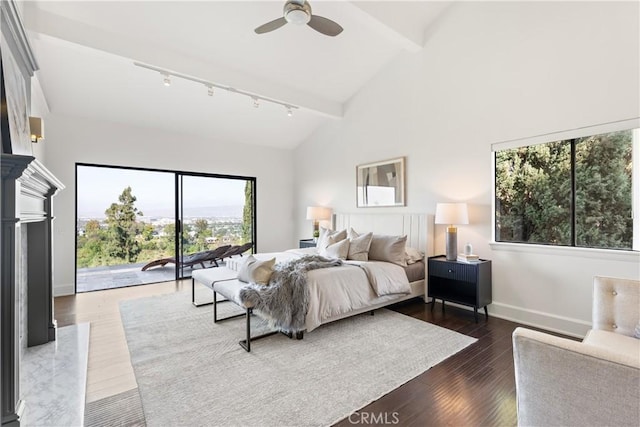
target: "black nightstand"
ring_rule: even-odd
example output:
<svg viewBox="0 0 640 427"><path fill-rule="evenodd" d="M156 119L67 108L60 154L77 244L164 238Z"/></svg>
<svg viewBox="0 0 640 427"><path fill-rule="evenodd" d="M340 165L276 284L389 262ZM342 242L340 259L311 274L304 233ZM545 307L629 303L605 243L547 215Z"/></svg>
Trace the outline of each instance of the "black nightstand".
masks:
<svg viewBox="0 0 640 427"><path fill-rule="evenodd" d="M299 241L299 248L312 248L316 247L316 242L313 240L315 239L303 239Z"/></svg>
<svg viewBox="0 0 640 427"><path fill-rule="evenodd" d="M488 319L487 305L492 302L492 285L491 260L482 260L477 263L468 263L453 261L447 261L445 255L428 258L428 296L432 298L432 310L436 299L441 299L443 312L446 301L474 307L474 313L476 324L478 320L478 308L484 307L485 315Z"/></svg>

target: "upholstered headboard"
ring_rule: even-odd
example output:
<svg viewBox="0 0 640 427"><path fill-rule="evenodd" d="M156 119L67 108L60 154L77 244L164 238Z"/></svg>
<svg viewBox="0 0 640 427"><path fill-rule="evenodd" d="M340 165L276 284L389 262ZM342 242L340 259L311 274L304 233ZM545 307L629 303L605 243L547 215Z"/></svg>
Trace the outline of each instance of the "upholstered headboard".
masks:
<svg viewBox="0 0 640 427"><path fill-rule="evenodd" d="M376 234L391 235L407 235L407 246L416 248L425 253L427 257L434 255L434 219L433 215L421 214L385 213L381 214L363 213L335 213L333 220L333 225L335 230L348 229L351 227L359 233L372 231Z"/></svg>

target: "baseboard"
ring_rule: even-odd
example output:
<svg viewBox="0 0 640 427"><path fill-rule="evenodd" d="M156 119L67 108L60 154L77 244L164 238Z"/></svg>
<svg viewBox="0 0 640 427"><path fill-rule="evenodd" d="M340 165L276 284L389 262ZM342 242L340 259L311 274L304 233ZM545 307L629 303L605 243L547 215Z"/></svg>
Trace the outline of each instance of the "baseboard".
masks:
<svg viewBox="0 0 640 427"><path fill-rule="evenodd" d="M490 316L492 316L503 319L570 336L578 338L583 338L591 327L591 323L577 319L529 309L496 302L494 302L489 307Z"/></svg>
<svg viewBox="0 0 640 427"><path fill-rule="evenodd" d="M501 303L494 302L488 306L489 316L498 318L525 325L582 339L591 327L591 323L576 319L523 308ZM465 310L473 311L472 307L458 304L446 301L446 305L450 305ZM483 309L479 309L478 312L484 315Z"/></svg>
<svg viewBox="0 0 640 427"><path fill-rule="evenodd" d="M65 284L54 286L53 292L53 296L55 297L71 295L75 294L75 287L73 283L69 284Z"/></svg>

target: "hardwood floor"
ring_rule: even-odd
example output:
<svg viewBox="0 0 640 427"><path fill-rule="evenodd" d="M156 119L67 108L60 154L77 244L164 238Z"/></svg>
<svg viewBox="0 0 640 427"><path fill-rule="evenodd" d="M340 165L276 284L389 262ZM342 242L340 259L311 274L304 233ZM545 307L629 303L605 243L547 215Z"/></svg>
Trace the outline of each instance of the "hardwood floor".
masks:
<svg viewBox="0 0 640 427"><path fill-rule="evenodd" d="M397 311L478 339L475 343L362 409L358 412L369 414L369 419L385 413L390 420L395 412L402 426L513 426L517 424L516 414L515 389L511 335L518 324L491 317L486 322L483 315L476 325L472 312L447 305L444 315L441 310L441 304L437 303L433 311L421 301L411 301L393 308ZM353 425L357 416L340 421L337 426Z"/></svg>
<svg viewBox="0 0 640 427"><path fill-rule="evenodd" d="M85 322L90 322L90 335L86 398L87 403L120 393L137 387L119 311L119 302L128 299L140 298L148 296L182 291L191 287L190 280L174 281L155 284L83 293L72 296L57 297L54 301L54 315L59 327Z"/></svg>
<svg viewBox="0 0 640 427"><path fill-rule="evenodd" d="M515 389L511 337L512 332L519 324L491 317L487 320L482 316L476 325L472 312L447 305L444 315L438 302L433 310L421 300L412 300L391 307L398 312L477 338L477 342L362 409L337 424L343 426L358 424L380 424L385 422L405 426L511 426L516 425ZM87 403L137 387L117 304L122 300L188 290L190 280L179 281L94 292L55 298L55 315L59 327L84 322L91 322L91 329L87 386Z"/></svg>

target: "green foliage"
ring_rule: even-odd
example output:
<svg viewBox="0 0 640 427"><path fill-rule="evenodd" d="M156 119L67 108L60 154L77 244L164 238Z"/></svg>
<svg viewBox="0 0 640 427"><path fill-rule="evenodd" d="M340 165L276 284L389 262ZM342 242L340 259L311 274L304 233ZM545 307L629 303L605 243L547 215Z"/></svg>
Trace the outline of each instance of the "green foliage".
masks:
<svg viewBox="0 0 640 427"><path fill-rule="evenodd" d="M209 227L209 222L205 219L197 219L193 225L193 237L190 237L188 240L191 244L190 252L198 252L210 249L208 244L206 242L206 238L212 237L212 231Z"/></svg>
<svg viewBox="0 0 640 427"><path fill-rule="evenodd" d="M138 220L142 213L135 206L136 198L132 193L131 187L126 187L118 198L118 202L112 203L105 213L107 217L103 223L93 219L85 223L81 220L78 224L77 249L77 267L81 268L127 264L174 256L175 250L176 224L172 223L166 225L161 229ZM245 204L242 224L235 220L210 222L206 219L197 219L192 223L182 223L181 243L182 253L189 254L212 249L223 244L238 245L252 240L253 210L253 191L251 182L247 181L245 188ZM215 243L207 243L207 239L212 237L216 239Z"/></svg>
<svg viewBox="0 0 640 427"><path fill-rule="evenodd" d="M247 180L245 186L245 202L243 210L242 238L244 242L251 242L253 239L253 190L252 181Z"/></svg>
<svg viewBox="0 0 640 427"><path fill-rule="evenodd" d="M142 229L141 225L137 220L137 216L142 216L142 213L135 206L136 197L132 193L131 187L126 187L118 199L120 203L112 203L110 207L105 211L107 218L107 238L105 244L106 252L111 256L130 263L136 262L138 255L142 250L138 236Z"/></svg>
<svg viewBox="0 0 640 427"><path fill-rule="evenodd" d="M81 268L101 265L106 257L106 254L103 253L103 245L106 238L106 232L100 228L100 223L96 220L91 220L85 224L85 232L83 236L78 236L77 247L77 264L78 268Z"/></svg>
<svg viewBox="0 0 640 427"><path fill-rule="evenodd" d="M571 171L571 140L550 143L496 152L496 240L501 241L539 243L558 245L572 245L571 202L572 186ZM580 246L614 248L631 248L632 226L631 213L631 165L632 133L628 131L582 138L573 142L576 148L575 186L576 190L576 244Z"/></svg>
<svg viewBox="0 0 640 427"><path fill-rule="evenodd" d="M633 223L632 216L632 132L617 132L614 133L583 138L576 144L576 202L577 222L576 226L578 246L613 248L631 248Z"/></svg>

